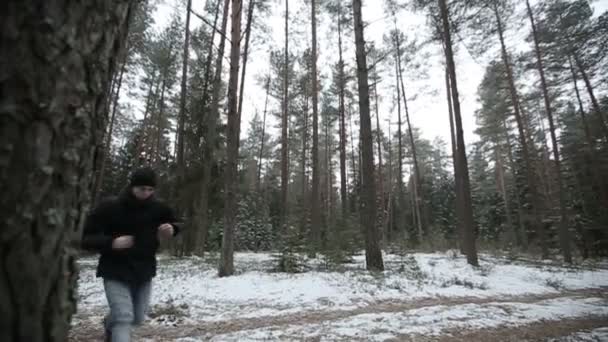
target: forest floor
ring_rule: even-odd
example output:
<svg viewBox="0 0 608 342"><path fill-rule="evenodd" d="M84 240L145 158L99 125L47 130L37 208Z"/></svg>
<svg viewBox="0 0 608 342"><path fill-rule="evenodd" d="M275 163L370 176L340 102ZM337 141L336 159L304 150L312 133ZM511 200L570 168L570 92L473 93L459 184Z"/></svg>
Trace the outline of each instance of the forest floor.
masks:
<svg viewBox="0 0 608 342"><path fill-rule="evenodd" d="M159 274L155 280L150 319L133 333L136 341L480 341L608 341L608 264L603 260L565 267L553 262L541 262L481 254L480 267L472 267L453 252L443 253L417 253L407 256L385 255L386 271L379 273L364 272L364 256L356 256L353 262L336 267L325 263L322 258L306 260L309 271L297 274L271 273L275 260L267 253L237 253L235 259L237 275L219 279L216 274L217 256L179 259L161 256ZM80 269L78 311L73 320L70 341L96 341L102 338L101 323L106 307L101 280L95 277L95 257L79 259Z"/></svg>

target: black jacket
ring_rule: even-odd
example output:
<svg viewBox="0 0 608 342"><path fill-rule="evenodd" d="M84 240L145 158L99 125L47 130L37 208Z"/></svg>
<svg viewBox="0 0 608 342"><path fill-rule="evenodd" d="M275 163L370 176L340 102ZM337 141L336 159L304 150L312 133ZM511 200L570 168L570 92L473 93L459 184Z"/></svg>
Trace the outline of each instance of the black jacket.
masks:
<svg viewBox="0 0 608 342"><path fill-rule="evenodd" d="M159 245L157 230L161 224L170 223L174 228L174 236L179 230L173 211L167 206L153 197L144 201L138 200L129 191L125 191L119 197L102 202L90 213L85 224L82 241L82 248L101 253L96 276L135 284L148 281L156 275L156 255ZM134 235L134 247L122 250L112 250L112 239L125 235Z"/></svg>

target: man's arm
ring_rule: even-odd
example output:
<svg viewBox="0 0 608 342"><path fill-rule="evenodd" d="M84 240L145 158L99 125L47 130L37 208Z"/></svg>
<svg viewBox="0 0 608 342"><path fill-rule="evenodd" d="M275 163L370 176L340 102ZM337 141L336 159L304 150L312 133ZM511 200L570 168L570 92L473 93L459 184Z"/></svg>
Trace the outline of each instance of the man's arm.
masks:
<svg viewBox="0 0 608 342"><path fill-rule="evenodd" d="M180 232L181 228L181 223L177 218L173 209L168 206L165 205L163 219L163 223L167 223L171 225L173 228L173 236L175 236Z"/></svg>
<svg viewBox="0 0 608 342"><path fill-rule="evenodd" d="M101 204L90 213L86 219L81 243L81 247L87 250L101 252L112 250L112 237L105 234L105 224L107 219L108 211L110 207L110 203L106 202Z"/></svg>

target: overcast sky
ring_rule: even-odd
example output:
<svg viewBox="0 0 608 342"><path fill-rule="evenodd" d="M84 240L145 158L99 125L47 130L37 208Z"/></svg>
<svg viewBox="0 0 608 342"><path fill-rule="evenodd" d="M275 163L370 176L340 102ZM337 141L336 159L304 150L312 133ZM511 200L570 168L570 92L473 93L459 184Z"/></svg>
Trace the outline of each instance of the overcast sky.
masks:
<svg viewBox="0 0 608 342"><path fill-rule="evenodd" d="M428 77L423 79L410 70L404 70L407 96L412 99L409 104L412 125L421 129L422 137L432 140L438 136L449 142L450 131L447 110L443 61L440 46L436 44L431 44L424 49L430 54L426 60ZM242 129L243 134L247 134L249 123L256 109L263 110L264 90L255 81L256 76L266 74L268 69L268 54L271 49L281 49L284 45L284 0L272 1L273 12L270 18L264 20L270 28L270 36L265 44L253 44L247 68ZM472 57L469 53L466 44L457 39L456 65L466 144L476 140L474 112L479 107L476 94L477 88L481 81L487 61L494 56L498 56L496 48L490 50L482 57ZM373 41L378 47L382 46L383 35L393 28L393 17L385 14L383 0L364 0L363 18L367 24L364 34L367 42ZM290 39L290 50L298 53L310 46L310 11L306 0L290 0L290 14L293 19L289 26L294 37ZM319 19L319 73L329 81L331 76L330 66L337 62L337 37L329 32L329 27L332 19L322 14ZM392 103L394 79L394 72L386 74L379 86L381 126L386 134L388 127L388 120L395 123L397 114ZM411 39L426 40L430 33L424 14L402 11L398 16L397 26ZM515 50L524 50L532 48L522 38L529 30L528 21L524 18L515 23L506 34L509 48ZM155 15L156 28L160 30L167 25L171 14L179 7L183 8L183 0L166 0L159 5ZM347 48L344 57L348 64L355 65L354 44L354 37L349 33L342 44ZM608 0L601 0L594 3L596 15L608 10ZM204 12L205 0L193 0L193 9L200 14ZM191 20L191 29L202 24L194 15ZM350 1L344 1L346 11L350 9ZM270 105L278 109L280 104L277 102ZM228 59L229 44L225 52ZM274 127L276 122L270 122ZM276 129L270 128L276 134Z"/></svg>

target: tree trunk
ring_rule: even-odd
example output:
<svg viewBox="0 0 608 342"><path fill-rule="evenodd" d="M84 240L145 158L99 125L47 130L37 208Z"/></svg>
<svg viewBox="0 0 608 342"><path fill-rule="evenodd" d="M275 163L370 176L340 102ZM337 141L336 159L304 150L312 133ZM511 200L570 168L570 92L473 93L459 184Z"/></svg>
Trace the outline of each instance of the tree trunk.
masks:
<svg viewBox="0 0 608 342"><path fill-rule="evenodd" d="M346 218L348 211L347 184L346 167L346 135L345 112L345 85L344 66L342 46L342 27L341 29L342 15L341 0L337 2L339 7L338 30L339 70L339 121L340 119L339 128L339 133L340 139L339 143L340 155L340 192L342 207L342 217Z"/></svg>
<svg viewBox="0 0 608 342"><path fill-rule="evenodd" d="M460 177L455 177L459 170L458 161L459 155L457 149L457 145L455 136L453 108L450 86L449 72L446 64L445 73L446 92L450 126L450 134L452 150L453 170L454 170L455 190L456 199L455 204L455 212L457 213L456 224L457 236L458 236L456 244L462 254L465 254L464 247L464 222L458 213L464 212L464 210L460 183ZM445 52L445 45L444 47L444 54Z"/></svg>
<svg viewBox="0 0 608 342"><path fill-rule="evenodd" d="M285 60L284 71L284 90L281 137L281 229L284 230L287 223L288 207L288 184L289 180L288 157L288 137L289 91L289 46L288 42L289 38L288 32L289 10L289 0L285 0L285 24L284 29L285 45L284 56Z"/></svg>
<svg viewBox="0 0 608 342"><path fill-rule="evenodd" d="M360 173L357 166L357 159L355 156L354 140L354 136L352 118L353 112L352 105L353 104L349 103L349 127L350 131L351 153L351 161L353 177L353 183L357 183L360 179L359 175Z"/></svg>
<svg viewBox="0 0 608 342"><path fill-rule="evenodd" d="M549 121L551 138L557 176L561 220L559 230L559 238L564 260L568 263L572 263L572 258L570 244L570 239L567 224L567 218L565 198L561 170L561 162L559 152L559 146L557 142L555 131L555 127L549 95L545 77L541 52L539 45L535 22L530 5L529 0L526 0L527 10L531 24L537 62L537 66L540 76L546 112Z"/></svg>
<svg viewBox="0 0 608 342"><path fill-rule="evenodd" d="M74 290L78 276L73 245L80 237L80 227L89 208L95 160L101 146L108 113L106 106L110 80L128 30L128 23L135 1L103 0L80 2L48 1L43 3L31 1L9 1L0 12L0 68L2 93L0 97L0 144L3 148L0 160L0 219L2 223L0 242L0 341L67 341L70 319L76 308L76 296Z"/></svg>
<svg viewBox="0 0 608 342"><path fill-rule="evenodd" d="M151 130L149 122L152 122L154 115L153 113L155 108L158 101L157 97L159 93L160 89L161 81L156 77L155 73L152 81L149 91L147 104L144 113L144 117L142 122L141 135L138 140L137 145L136 152L138 157L137 162L137 166L141 166L144 162L143 157L149 160L150 158L150 151L144 151L145 147L150 148L148 146L151 133ZM154 90L153 92L152 88L155 84ZM160 77L161 73L157 76Z"/></svg>
<svg viewBox="0 0 608 342"><path fill-rule="evenodd" d="M527 250L528 244L527 234L524 223L524 210L519 195L515 195L515 201L517 208L518 225L517 242L518 246L520 246ZM507 148L507 153L510 165L512 170L515 170L516 166L513 155L511 144L510 135L506 122L506 117L503 121L503 125L505 133Z"/></svg>
<svg viewBox="0 0 608 342"><path fill-rule="evenodd" d="M318 90L317 61L317 34L316 11L316 0L311 0L311 19L312 41L312 88L313 122L312 169L311 221L311 227L313 250L319 250L320 246L321 231L320 222L320 209L319 182L320 178L319 159L318 116Z"/></svg>
<svg viewBox="0 0 608 342"><path fill-rule="evenodd" d="M185 175L184 145L185 133L186 105L186 99L188 68L189 54L190 32L189 28L190 26L190 20L192 0L188 0L185 28L184 46L182 68L181 89L179 113L178 120L177 153L177 185L179 189L182 185Z"/></svg>
<svg viewBox="0 0 608 342"><path fill-rule="evenodd" d="M238 113L239 119L242 115L242 108L244 95L244 91L246 71L251 33L251 30L253 21L253 17L255 6L255 0L250 0L249 5L247 19L246 31L245 42L242 60L242 67L241 80L238 101Z"/></svg>
<svg viewBox="0 0 608 342"><path fill-rule="evenodd" d="M577 55L573 54L572 56L581 74L587 90L593 107L595 111L599 118L599 123L606 140L608 141L608 127L607 125L598 101L594 93L594 91L584 66L580 60Z"/></svg>
<svg viewBox="0 0 608 342"><path fill-rule="evenodd" d="M257 181L257 190L260 191L261 187L261 178L262 162L264 150L265 133L266 125L266 118L270 88L270 75L268 75L266 86L266 95L263 114L262 135L260 145L260 149L258 166Z"/></svg>
<svg viewBox="0 0 608 342"><path fill-rule="evenodd" d="M472 209L470 186L463 131L458 89L450 32L449 15L446 0L438 0L441 13L445 43L446 61L450 76L451 93L453 102L457 143L458 161L458 172L456 177L461 177L461 187L464 213L461 214L464 229L463 233L464 237L464 249L466 253L468 263L478 267L478 261L475 243L474 225Z"/></svg>
<svg viewBox="0 0 608 342"><path fill-rule="evenodd" d="M164 111L164 102L166 87L166 78L167 76L165 71L161 87L161 93L159 101L159 110L157 114L156 120L156 124L155 141L153 148L154 149L153 158L156 168L160 168L160 153L162 138L164 132L162 126L162 122Z"/></svg>
<svg viewBox="0 0 608 342"><path fill-rule="evenodd" d="M201 113L197 116L198 120L197 129L197 133L199 144L202 140L204 129L204 118L205 108L207 108L208 100L207 101L209 84L211 79L211 74L213 57L214 41L216 33L217 22L219 17L220 7L221 1L217 0L216 5L213 26L211 30L211 37L207 54L205 64L205 72L202 95L202 106ZM224 40L225 34L220 37L221 40ZM226 5L224 3L224 14L226 10ZM205 158L204 153L201 153L202 157ZM225 29L223 32L225 33Z"/></svg>
<svg viewBox="0 0 608 342"><path fill-rule="evenodd" d="M538 191L535 181L534 173L528 147L526 136L524 129L524 124L520 110L519 102L508 54L506 48L503 33L502 22L499 15L497 5L494 3L494 12L497 23L497 32L501 45L501 55L506 71L514 114L516 119L519 132L520 142L522 146L522 151L526 167L527 181L532 197L532 207L534 223L534 227L538 235L539 241L541 248L542 258L548 258L549 255L547 241L547 235L543 226L539 208L540 202Z"/></svg>
<svg viewBox="0 0 608 342"><path fill-rule="evenodd" d="M392 146L391 125L390 118L387 119L388 125L388 180L389 187L388 185L387 215L385 225L387 240L389 244L391 241L393 227L392 214L392 208L393 186L393 161Z"/></svg>
<svg viewBox="0 0 608 342"><path fill-rule="evenodd" d="M382 227L384 227L385 203L385 196L383 170L382 156L381 139L381 130L380 126L378 98L377 87L377 81L374 84L375 109L376 119L377 139L378 163L378 178L379 182L380 202L380 208L379 221ZM387 243L385 231L383 233L382 240L385 247Z"/></svg>
<svg viewBox="0 0 608 342"><path fill-rule="evenodd" d="M600 175L598 162L600 159L597 154L595 140L592 136L586 115L584 109L580 93L577 82L576 72L573 65L570 56L569 58L569 66L572 76L576 96L582 121L586 139L587 141L587 146L590 162L590 166L589 167L592 171L595 185L599 193L599 200L603 203L604 207L608 207L608 194L606 184L604 178Z"/></svg>
<svg viewBox="0 0 608 342"><path fill-rule="evenodd" d="M308 132L308 116L309 107L308 109L309 98L308 94L304 94L304 106L303 110L304 114L304 124L302 136L302 144L301 167L301 187L302 204L306 203L307 180L306 173L306 159ZM304 228L305 226L307 216L305 208L302 212L302 224Z"/></svg>
<svg viewBox="0 0 608 342"><path fill-rule="evenodd" d="M398 198L400 207L404 202L403 195L404 197L403 171L403 155L402 132L402 127L401 104L400 86L399 79L399 66L397 62L395 65L395 71L397 94L398 123L398 173L398 179L397 177L399 194Z"/></svg>
<svg viewBox="0 0 608 342"><path fill-rule="evenodd" d="M371 127L368 73L366 58L365 45L361 7L361 0L353 0L353 16L354 22L359 100L360 120L360 132L362 151L362 191L363 197L361 201L361 218L362 228L364 231L366 255L366 268L369 270L380 271L384 270L382 255L379 245L378 232L376 228L376 197L374 171L373 144L373 140Z"/></svg>
<svg viewBox="0 0 608 342"><path fill-rule="evenodd" d="M208 230L210 224L209 211L209 201L212 167L215 160L215 148L217 137L216 126L219 119L219 108L221 81L221 77L223 66L227 24L230 0L224 0L224 2L220 42L216 59L215 72L213 83L213 91L211 99L210 108L207 117L207 121L203 135L206 139L203 150L204 161L203 166L202 182L200 204L201 226L194 229L191 241L194 245L189 248L188 253L195 252L196 246L200 246L202 252L206 243Z"/></svg>
<svg viewBox="0 0 608 342"><path fill-rule="evenodd" d="M126 67L126 58L122 65L116 86L116 92L113 103L112 112L108 129L105 133L106 135L106 140L103 148L100 152L101 156L99 171L95 180L95 186L93 195L92 199L94 204L98 202L104 178L107 158L111 151L111 146L113 131L114 124L119 100L123 77Z"/></svg>
<svg viewBox="0 0 608 342"><path fill-rule="evenodd" d="M240 51L241 19L241 0L232 0L232 11L231 22L232 26L231 43L230 74L228 88L228 106L227 141L226 148L227 152L225 176L224 180L225 188L224 224L220 265L218 274L220 277L229 276L234 274L234 264L233 260L234 248L234 231L236 227L236 223L238 180L238 171L237 173L240 127L240 119L238 111L238 87Z"/></svg>
<svg viewBox="0 0 608 342"><path fill-rule="evenodd" d="M505 211L505 216L507 223L509 234L508 242L514 244L517 242L517 229L514 225L511 215L511 204L509 200L508 192L505 179L505 171L502 152L499 144L497 140L495 147L496 168L498 172L498 184L499 192L501 193L504 205Z"/></svg>
<svg viewBox="0 0 608 342"><path fill-rule="evenodd" d="M414 137L410 119L402 72L401 67L401 58L400 43L397 39L396 43L397 47L397 54L398 74L401 90L401 95L403 98L404 107L406 116L406 120L408 127L408 131L410 139L410 143L412 150L412 154L414 166L414 180L413 187L415 199L414 206L417 219L416 221L419 242L424 232L426 235L426 226L423 226L421 212L421 204L420 204L422 195L421 192L421 180L417 157Z"/></svg>

